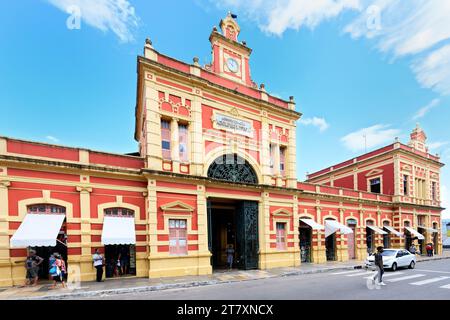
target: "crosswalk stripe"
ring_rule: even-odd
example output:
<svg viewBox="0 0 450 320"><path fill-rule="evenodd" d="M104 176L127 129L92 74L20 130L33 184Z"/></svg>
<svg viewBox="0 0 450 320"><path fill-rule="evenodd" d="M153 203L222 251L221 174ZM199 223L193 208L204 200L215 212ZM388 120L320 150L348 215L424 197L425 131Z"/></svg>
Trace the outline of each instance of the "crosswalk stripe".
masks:
<svg viewBox="0 0 450 320"><path fill-rule="evenodd" d="M411 279L426 276L423 274L416 274L414 275L406 276L398 278L391 279L385 280L391 282L395 282Z"/></svg>
<svg viewBox="0 0 450 320"><path fill-rule="evenodd" d="M383 278L382 276L383 279L389 277L396 276L402 274L404 274L404 272L397 272L393 273L383 274ZM368 279L372 278L372 276L370 277L366 277L366 279ZM375 272L372 274L375 275Z"/></svg>
<svg viewBox="0 0 450 320"><path fill-rule="evenodd" d="M371 274L373 274L373 272L362 272L357 274L353 274L345 275L348 277L363 276Z"/></svg>
<svg viewBox="0 0 450 320"><path fill-rule="evenodd" d="M442 277L433 278L416 282L412 283L409 284L413 285L422 285L430 283L432 283L448 279L449 277L442 276Z"/></svg>
<svg viewBox="0 0 450 320"><path fill-rule="evenodd" d="M450 284L442 286L439 288L450 289Z"/></svg>
<svg viewBox="0 0 450 320"><path fill-rule="evenodd" d="M340 275L354 273L361 273L361 270L352 270L350 271L346 271L342 272L332 273L334 275Z"/></svg>

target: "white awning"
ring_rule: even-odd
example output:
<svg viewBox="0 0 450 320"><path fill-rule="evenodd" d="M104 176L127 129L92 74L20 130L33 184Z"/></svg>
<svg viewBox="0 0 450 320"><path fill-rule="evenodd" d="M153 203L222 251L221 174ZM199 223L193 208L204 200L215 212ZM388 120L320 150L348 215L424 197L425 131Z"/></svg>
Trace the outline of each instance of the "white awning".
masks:
<svg viewBox="0 0 450 320"><path fill-rule="evenodd" d="M102 245L136 244L135 226L135 222L134 217L115 217L105 216L103 222L103 227L101 241Z"/></svg>
<svg viewBox="0 0 450 320"><path fill-rule="evenodd" d="M341 224L334 220L325 220L325 237L327 237L332 234L339 230L342 234L346 234L353 233L352 229L342 224Z"/></svg>
<svg viewBox="0 0 450 320"><path fill-rule="evenodd" d="M388 226L384 226L384 228L388 230L389 232L394 234L399 237L402 237L403 235L403 234L396 230L392 227Z"/></svg>
<svg viewBox="0 0 450 320"><path fill-rule="evenodd" d="M405 229L409 231L410 233L416 237L421 240L424 240L425 238L424 236L414 229L409 227L405 227Z"/></svg>
<svg viewBox="0 0 450 320"><path fill-rule="evenodd" d="M65 215L57 214L26 214L25 218L10 240L10 248L19 248L41 246L45 246L52 247L56 246L56 241L57 237L65 218Z"/></svg>
<svg viewBox="0 0 450 320"><path fill-rule="evenodd" d="M322 230L326 228L323 225L319 224L312 219L301 219L299 220L309 225L314 230Z"/></svg>
<svg viewBox="0 0 450 320"><path fill-rule="evenodd" d="M418 227L422 228L432 233L437 233L440 231L438 230L433 228L429 228L424 226L419 225Z"/></svg>
<svg viewBox="0 0 450 320"><path fill-rule="evenodd" d="M375 226L367 225L366 227L370 228L371 229L377 233L380 234L386 234L388 233L379 228Z"/></svg>

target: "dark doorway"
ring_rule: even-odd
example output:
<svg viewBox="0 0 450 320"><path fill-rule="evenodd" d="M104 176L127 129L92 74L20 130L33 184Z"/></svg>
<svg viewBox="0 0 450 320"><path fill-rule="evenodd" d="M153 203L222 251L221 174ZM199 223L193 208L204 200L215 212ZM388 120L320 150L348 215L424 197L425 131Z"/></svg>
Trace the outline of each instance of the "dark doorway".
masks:
<svg viewBox="0 0 450 320"><path fill-rule="evenodd" d="M136 268L135 245L105 245L105 263L106 267L105 274L106 278L110 278L124 276L132 276L136 275Z"/></svg>
<svg viewBox="0 0 450 320"><path fill-rule="evenodd" d="M311 258L311 254L312 232L312 228L304 222L300 221L299 231L300 245L300 250L301 262L304 263L308 263L312 262Z"/></svg>
<svg viewBox="0 0 450 320"><path fill-rule="evenodd" d="M208 201L208 231L209 248L212 254L211 263L214 269L222 269L227 267L227 254L226 249L231 245L234 250L234 254L232 267L248 270L249 269L258 269L258 203L253 201L240 201L224 199L214 199Z"/></svg>
<svg viewBox="0 0 450 320"><path fill-rule="evenodd" d="M425 248L426 244L424 239L418 239L420 254L426 254L426 250ZM418 227L417 231L424 236L425 240L426 238L426 230L422 228Z"/></svg>
<svg viewBox="0 0 450 320"><path fill-rule="evenodd" d="M336 259L336 234L334 233L325 238L326 251L326 255L327 261L335 261Z"/></svg>
<svg viewBox="0 0 450 320"><path fill-rule="evenodd" d="M366 236L367 252L369 253L373 253L374 251L375 234L373 230L367 227L366 228Z"/></svg>
<svg viewBox="0 0 450 320"><path fill-rule="evenodd" d="M36 251L36 255L44 259L44 261L40 264L38 273L39 279L50 279L49 274L50 264L49 266L50 257L55 253L59 253L64 261L66 265L66 271L68 270L67 257L67 238L66 223L65 219L60 230L57 237L56 246L52 247L33 247L32 249Z"/></svg>
<svg viewBox="0 0 450 320"><path fill-rule="evenodd" d="M413 240L410 232L406 230L405 231L405 248L406 250L410 250L410 248L412 244L412 240Z"/></svg>

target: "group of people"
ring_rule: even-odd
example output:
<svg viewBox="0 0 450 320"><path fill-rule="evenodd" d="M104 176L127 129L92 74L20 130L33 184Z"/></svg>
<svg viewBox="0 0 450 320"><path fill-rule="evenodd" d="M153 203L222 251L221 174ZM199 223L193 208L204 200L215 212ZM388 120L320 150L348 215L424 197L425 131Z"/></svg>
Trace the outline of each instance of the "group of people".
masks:
<svg viewBox="0 0 450 320"><path fill-rule="evenodd" d="M427 243L426 247L425 248L427 255L428 256L430 257L434 255L434 248L432 243ZM416 248L414 244L411 244L410 248L409 249L410 253L415 254L421 255L421 254L420 250L416 250Z"/></svg>
<svg viewBox="0 0 450 320"><path fill-rule="evenodd" d="M96 249L93 258L93 263L96 270L96 281L99 282L103 281L103 268L106 267L106 277L116 277L125 275L129 273L130 265L130 261L129 252L122 250L119 252L116 258L111 258L105 264L105 259L98 249Z"/></svg>
<svg viewBox="0 0 450 320"><path fill-rule="evenodd" d="M66 286L65 281L67 274L66 264L63 258L59 253L55 252L49 258L49 271L48 269L49 278L53 280L53 284L51 288L56 288L57 283L61 283L62 287L65 288ZM40 265L44 262L43 258L37 255L35 250L30 250L25 263L26 273L26 285L36 286L38 282L39 276Z"/></svg>

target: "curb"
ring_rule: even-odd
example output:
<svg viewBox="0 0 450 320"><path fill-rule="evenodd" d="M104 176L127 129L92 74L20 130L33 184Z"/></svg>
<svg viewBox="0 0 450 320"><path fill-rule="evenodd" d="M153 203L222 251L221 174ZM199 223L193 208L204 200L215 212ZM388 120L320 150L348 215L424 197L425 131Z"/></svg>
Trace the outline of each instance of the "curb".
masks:
<svg viewBox="0 0 450 320"><path fill-rule="evenodd" d="M323 273L333 271L344 270L363 269L364 265L355 265L351 266L333 267L314 270L306 270L292 271L263 277L239 280L217 280L197 281L193 281L182 283L177 283L157 285L144 286L125 288L110 289L91 291L79 292L54 295L50 295L38 297L29 297L14 299L12 300L59 300L67 298L74 298L91 297L116 294L139 293L146 292L159 291L182 288L189 288L213 285L248 281L291 276L310 274ZM446 257L442 257L430 259L424 258L426 259L417 260L418 263L422 262L447 259L450 259L450 256Z"/></svg>
<svg viewBox="0 0 450 320"><path fill-rule="evenodd" d="M262 277L238 280L220 280L198 281L179 283L133 287L128 288L110 289L70 293L37 297L28 297L13 300L60 300L66 298L73 298L90 297L115 294L120 294L148 292L182 288L188 288L212 285L232 283L273 278L309 274L322 273L331 271L361 269L363 265L358 265L354 266L338 267L313 270L288 272Z"/></svg>

